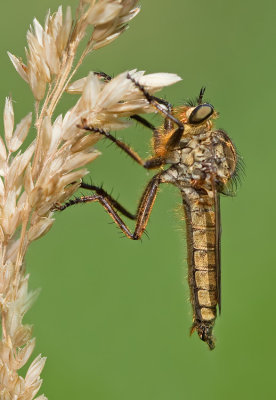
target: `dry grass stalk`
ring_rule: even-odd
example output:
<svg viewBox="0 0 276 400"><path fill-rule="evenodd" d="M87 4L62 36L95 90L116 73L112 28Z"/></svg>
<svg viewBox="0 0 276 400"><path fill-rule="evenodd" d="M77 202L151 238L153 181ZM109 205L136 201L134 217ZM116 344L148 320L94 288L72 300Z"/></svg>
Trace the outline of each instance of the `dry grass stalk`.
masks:
<svg viewBox="0 0 276 400"><path fill-rule="evenodd" d="M78 128L83 118L92 126L107 129L117 129L127 127L130 123L122 118L133 114L152 111L140 92L127 77L127 72L121 74L107 83L92 72L84 78L72 83L72 78L87 54L112 42L127 28L127 23L140 11L136 6L137 0L81 0L74 20L69 6L64 15L61 6L55 14L48 14L43 28L35 18L32 28L27 33L28 48L26 52L26 65L17 57L9 53L10 58L19 75L28 83L36 100L34 125L37 136L27 148L23 151L25 141L32 125L31 112L14 127L14 112L11 98L7 98L4 111L4 139L0 138L0 260L0 307L2 327L2 337L0 343L0 398L4 400L29 400L35 397L42 383L40 376L46 357L37 356L31 364L25 377L19 375L18 370L28 362L35 345L31 327L22 323L23 316L30 307L36 296L35 292L28 292L28 277L25 273L24 257L30 243L46 234L54 222L52 209L55 203L61 203L67 200L78 188L80 181L87 172L84 166L94 160L100 153L92 147L101 137L97 134L90 134ZM173 74L158 74L146 75L142 72L130 71L133 76L153 92L178 81L179 77ZM65 90L80 94L78 101L64 116L60 115L53 121L53 116L56 106ZM79 60L75 60L76 54L79 44L84 38L90 25L94 27L92 34L87 39L87 44ZM42 395L35 399L44 400L46 396Z"/></svg>

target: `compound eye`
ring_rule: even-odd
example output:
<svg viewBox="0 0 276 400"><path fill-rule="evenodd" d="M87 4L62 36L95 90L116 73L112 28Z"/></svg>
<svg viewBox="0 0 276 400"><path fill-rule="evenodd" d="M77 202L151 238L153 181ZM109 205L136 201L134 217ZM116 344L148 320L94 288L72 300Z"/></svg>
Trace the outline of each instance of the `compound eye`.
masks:
<svg viewBox="0 0 276 400"><path fill-rule="evenodd" d="M192 112L189 117L189 124L199 124L206 120L207 119L213 114L214 110L213 106L209 104L205 103L207 104L198 105Z"/></svg>

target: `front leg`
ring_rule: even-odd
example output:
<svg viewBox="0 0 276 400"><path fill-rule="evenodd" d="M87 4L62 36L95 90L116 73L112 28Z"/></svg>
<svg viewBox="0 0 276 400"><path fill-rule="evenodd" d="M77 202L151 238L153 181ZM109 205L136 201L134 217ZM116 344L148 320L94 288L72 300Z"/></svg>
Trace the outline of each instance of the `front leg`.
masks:
<svg viewBox="0 0 276 400"><path fill-rule="evenodd" d="M147 128L153 131L156 129L154 125L153 125L148 121L144 118L136 114L130 116L131 119L135 120ZM100 72L94 72L94 74L100 78L103 78L104 82L108 83L108 82L112 80L112 77L104 72ZM162 99L155 97L154 97L156 101L157 101L161 104L164 104L170 110L171 105L169 103Z"/></svg>
<svg viewBox="0 0 276 400"><path fill-rule="evenodd" d="M165 116L164 127L164 133L159 133L156 129L155 134L155 138L159 152L165 158L168 153L178 147L180 141L183 135L184 129L184 124L172 114L172 106L168 103L157 98L153 96L138 82L128 74L127 76L134 84L144 95L148 102L156 108L159 112ZM173 123L178 127L173 131Z"/></svg>

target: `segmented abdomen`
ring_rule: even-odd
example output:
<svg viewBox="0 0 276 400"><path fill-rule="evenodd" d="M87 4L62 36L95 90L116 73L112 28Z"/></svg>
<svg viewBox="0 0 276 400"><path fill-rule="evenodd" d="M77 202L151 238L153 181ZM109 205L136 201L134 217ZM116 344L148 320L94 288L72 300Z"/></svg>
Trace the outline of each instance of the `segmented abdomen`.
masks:
<svg viewBox="0 0 276 400"><path fill-rule="evenodd" d="M216 309L219 299L218 277L219 269L219 265L216 265L219 255L215 253L219 251L218 236L216 230L216 219L215 200L206 194L194 195L198 193L194 190L188 190L183 192L183 200L186 218L188 253L189 281L191 302L193 309L193 322L192 333L195 329L203 341L207 342L210 348L214 348L214 342L212 334L212 330L216 316Z"/></svg>

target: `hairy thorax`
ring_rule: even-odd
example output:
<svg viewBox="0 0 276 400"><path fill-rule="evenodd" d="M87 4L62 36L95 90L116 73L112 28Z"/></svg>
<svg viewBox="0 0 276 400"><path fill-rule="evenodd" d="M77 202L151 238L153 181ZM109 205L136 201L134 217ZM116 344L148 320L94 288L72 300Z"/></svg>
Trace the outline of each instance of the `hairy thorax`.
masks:
<svg viewBox="0 0 276 400"><path fill-rule="evenodd" d="M198 189L205 189L207 193L212 190L215 183L217 189L219 189L227 183L233 174L236 166L236 157L234 148L232 142L224 131L220 130L216 131L206 131L190 137L184 137L180 142L180 146L169 154L166 163L173 165L165 171L162 177L164 182L173 183L182 190L191 186Z"/></svg>

